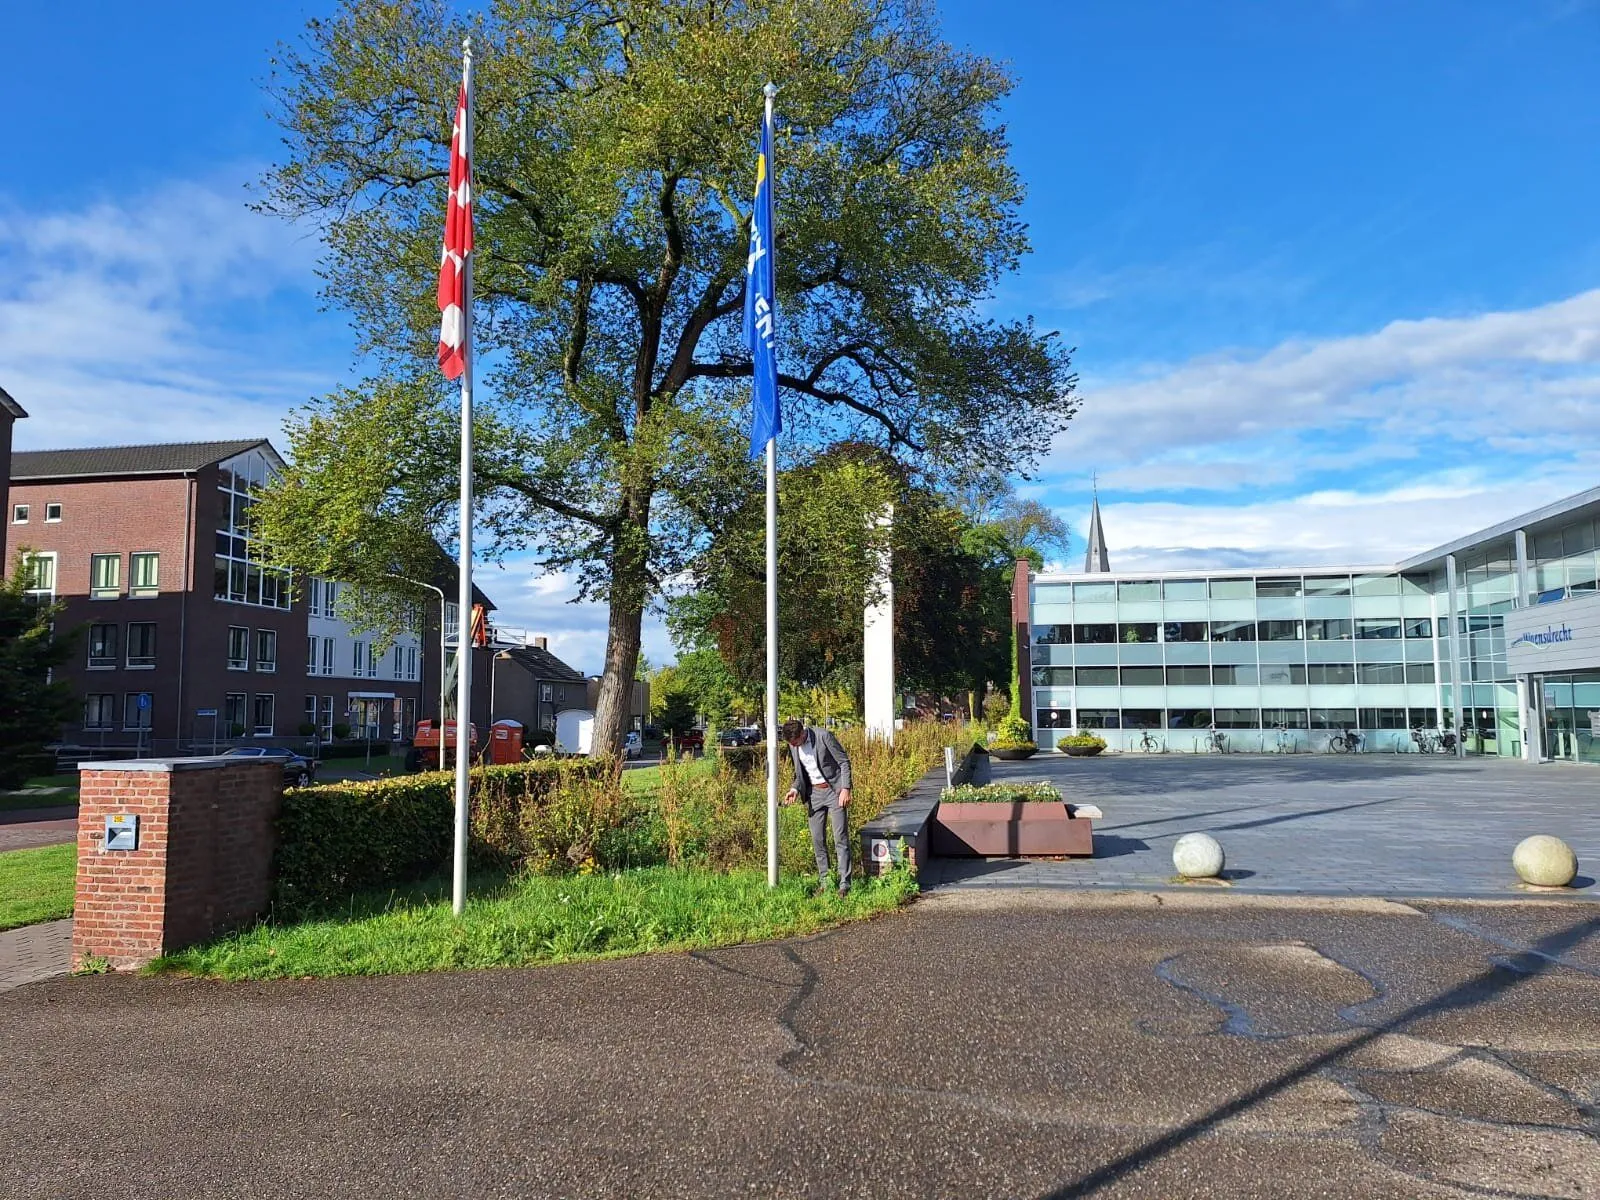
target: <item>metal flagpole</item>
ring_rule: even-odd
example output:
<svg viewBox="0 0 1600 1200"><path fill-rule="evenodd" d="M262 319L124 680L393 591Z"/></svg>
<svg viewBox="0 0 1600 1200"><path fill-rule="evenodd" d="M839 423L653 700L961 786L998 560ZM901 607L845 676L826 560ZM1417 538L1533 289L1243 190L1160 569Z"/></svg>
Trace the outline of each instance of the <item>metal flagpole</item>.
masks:
<svg viewBox="0 0 1600 1200"><path fill-rule="evenodd" d="M765 459L766 505L766 686L767 692L766 715L768 756L767 787L767 838L769 887L775 888L779 880L778 823L778 643L776 433L767 441ZM771 130L776 87L770 82L764 86L766 129ZM773 163L767 162L767 188L772 187L774 172Z"/></svg>
<svg viewBox="0 0 1600 1200"><path fill-rule="evenodd" d="M471 744L471 657L472 585L471 576L473 505L472 466L472 401L474 352L472 345L472 253L463 254L462 272L464 369L461 376L460 503L458 622L457 738L452 906L455 915L464 912L468 842ZM470 194L470 167L472 151L472 49L470 36L463 41L463 84L466 100L462 116L462 153L468 165L467 185Z"/></svg>

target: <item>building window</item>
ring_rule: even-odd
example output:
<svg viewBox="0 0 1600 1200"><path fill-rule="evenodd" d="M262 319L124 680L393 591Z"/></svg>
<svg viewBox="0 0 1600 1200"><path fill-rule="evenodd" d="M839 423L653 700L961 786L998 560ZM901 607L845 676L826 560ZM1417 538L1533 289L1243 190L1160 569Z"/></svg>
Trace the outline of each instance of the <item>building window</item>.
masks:
<svg viewBox="0 0 1600 1200"><path fill-rule="evenodd" d="M152 694L148 692L125 693L124 702L124 729L142 731L150 729L152 724L153 702Z"/></svg>
<svg viewBox="0 0 1600 1200"><path fill-rule="evenodd" d="M1134 686L1159 687L1163 684L1163 671L1161 667L1152 666L1121 667L1121 683L1123 687Z"/></svg>
<svg viewBox="0 0 1600 1200"><path fill-rule="evenodd" d="M1255 623L1251 621L1211 621L1211 641L1218 642L1257 641Z"/></svg>
<svg viewBox="0 0 1600 1200"><path fill-rule="evenodd" d="M26 504L17 504L13 506L12 522L16 524L24 524L28 523L30 516L30 506Z"/></svg>
<svg viewBox="0 0 1600 1200"><path fill-rule="evenodd" d="M62 505L59 503L46 503L46 510L45 521L51 523L60 522L62 519Z"/></svg>
<svg viewBox="0 0 1600 1200"><path fill-rule="evenodd" d="M1301 622L1293 620L1274 620L1259 622L1259 641L1295 641L1304 640L1304 630Z"/></svg>
<svg viewBox="0 0 1600 1200"><path fill-rule="evenodd" d="M1073 667L1034 667L1031 672L1033 685L1036 687L1073 686ZM1111 668L1113 675L1114 680L1115 668Z"/></svg>
<svg viewBox="0 0 1600 1200"><path fill-rule="evenodd" d="M319 637L311 634L308 639L307 675L316 675L319 661Z"/></svg>
<svg viewBox="0 0 1600 1200"><path fill-rule="evenodd" d="M1116 626L1111 624L1078 624L1073 626L1072 641L1079 645L1092 644L1111 644L1115 642L1116 634Z"/></svg>
<svg viewBox="0 0 1600 1200"><path fill-rule="evenodd" d="M1353 627L1351 619L1312 619L1304 622L1306 640L1312 641L1351 640Z"/></svg>
<svg viewBox="0 0 1600 1200"><path fill-rule="evenodd" d="M1311 684L1334 685L1348 685L1356 681L1355 666L1347 664L1311 664L1307 669L1307 681ZM1370 682L1364 677L1361 682Z"/></svg>
<svg viewBox="0 0 1600 1200"><path fill-rule="evenodd" d="M334 581L325 581L323 585L323 614L330 618L335 616L339 587Z"/></svg>
<svg viewBox="0 0 1600 1200"><path fill-rule="evenodd" d="M1158 627L1156 623L1123 623L1118 626L1118 640L1123 643L1132 644L1156 643Z"/></svg>
<svg viewBox="0 0 1600 1200"><path fill-rule="evenodd" d="M1255 665L1219 665L1212 667L1214 684L1225 686L1256 686L1260 681L1258 669Z"/></svg>
<svg viewBox="0 0 1600 1200"><path fill-rule="evenodd" d="M1214 712L1214 724L1217 729L1248 729L1261 728L1261 715L1258 710L1250 709L1217 708Z"/></svg>
<svg viewBox="0 0 1600 1200"><path fill-rule="evenodd" d="M1167 666L1166 671L1166 683L1170 686L1208 686L1211 682L1211 669L1204 665L1193 665L1191 666Z"/></svg>
<svg viewBox="0 0 1600 1200"><path fill-rule="evenodd" d="M1260 683L1265 686L1296 686L1306 684L1308 680L1307 667L1301 664L1262 663L1259 668Z"/></svg>
<svg viewBox="0 0 1600 1200"><path fill-rule="evenodd" d="M1407 710L1403 708L1364 708L1359 710L1358 728L1368 730L1398 730L1407 728Z"/></svg>
<svg viewBox="0 0 1600 1200"><path fill-rule="evenodd" d="M246 716L247 696L243 693L228 693L225 698L224 717L229 736L241 736L246 730Z"/></svg>
<svg viewBox="0 0 1600 1200"><path fill-rule="evenodd" d="M334 672L335 648L336 644L334 637L323 638L322 649L322 661L321 674L325 676L332 676Z"/></svg>
<svg viewBox="0 0 1600 1200"><path fill-rule="evenodd" d="M1309 725L1307 710L1302 709L1262 709L1263 728L1307 729Z"/></svg>
<svg viewBox="0 0 1600 1200"><path fill-rule="evenodd" d="M1399 685L1405 683L1405 670L1402 664L1368 663L1357 664L1358 680L1362 684L1385 685ZM1370 728L1399 728L1399 726L1363 726Z"/></svg>
<svg viewBox="0 0 1600 1200"><path fill-rule="evenodd" d="M134 597L150 597L158 594L159 586L159 554L151 552L130 553L130 577L129 596Z"/></svg>
<svg viewBox="0 0 1600 1200"><path fill-rule="evenodd" d="M249 628L230 626L228 630L228 670L249 670Z"/></svg>
<svg viewBox="0 0 1600 1200"><path fill-rule="evenodd" d="M276 671L277 634L274 630L261 629L256 632L256 671L270 673Z"/></svg>
<svg viewBox="0 0 1600 1200"><path fill-rule="evenodd" d="M540 701L546 703L552 703L554 700L554 692L553 685L549 684L540 684Z"/></svg>
<svg viewBox="0 0 1600 1200"><path fill-rule="evenodd" d="M393 678L399 680L404 678L404 649L398 645L394 647L393 668Z"/></svg>
<svg viewBox="0 0 1600 1200"><path fill-rule="evenodd" d="M322 581L317 578L312 578L309 583L308 590L308 608L310 616L317 617L322 615Z"/></svg>
<svg viewBox="0 0 1600 1200"><path fill-rule="evenodd" d="M261 554L250 527L249 513L258 490L271 480L274 469L267 457L258 451L251 451L222 463L219 490L220 509L216 543L214 594L217 599L287 610L292 602L287 572L280 569L261 565Z"/></svg>
<svg viewBox="0 0 1600 1200"><path fill-rule="evenodd" d="M1066 645L1071 643L1071 626L1060 624L1047 624L1033 626L1033 640L1036 645Z"/></svg>
<svg viewBox="0 0 1600 1200"><path fill-rule="evenodd" d="M1407 639L1428 639L1432 637L1432 620L1428 618L1407 619L1404 632Z"/></svg>
<svg viewBox="0 0 1600 1200"><path fill-rule="evenodd" d="M303 718L303 724L312 726L314 730L318 724L318 698L314 695L308 695L304 697Z"/></svg>
<svg viewBox="0 0 1600 1200"><path fill-rule="evenodd" d="M1174 729L1208 729L1213 723L1212 711L1208 709L1169 709L1167 717L1167 727Z"/></svg>
<svg viewBox="0 0 1600 1200"><path fill-rule="evenodd" d="M407 655L407 667L406 678L414 682L418 677L418 648L413 646L408 648Z"/></svg>
<svg viewBox="0 0 1600 1200"><path fill-rule="evenodd" d="M117 598L120 594L120 556L116 554L93 554L91 558L91 577L90 592L92 599Z"/></svg>
<svg viewBox="0 0 1600 1200"><path fill-rule="evenodd" d="M127 666L131 668L149 668L155 666L157 624L153 622L133 622L128 624L127 637Z"/></svg>
<svg viewBox="0 0 1600 1200"><path fill-rule="evenodd" d="M321 697L321 704L319 716L319 724L321 735L325 740L332 739L333 721L333 697L326 695Z"/></svg>
<svg viewBox="0 0 1600 1200"><path fill-rule="evenodd" d="M89 730L106 730L114 727L115 713L115 694L98 694L86 694L84 712L84 729Z"/></svg>
<svg viewBox="0 0 1600 1200"><path fill-rule="evenodd" d="M254 697L254 717L253 732L255 736L272 736L274 732L274 717L275 699L274 695L257 693Z"/></svg>
<svg viewBox="0 0 1600 1200"><path fill-rule="evenodd" d="M56 581L56 552L40 552L27 555L23 560L24 592L26 598L39 603L49 603L54 601Z"/></svg>
<svg viewBox="0 0 1600 1200"><path fill-rule="evenodd" d="M1411 684L1435 684L1435 669L1433 663L1410 663L1405 666L1406 683Z"/></svg>
<svg viewBox="0 0 1600 1200"><path fill-rule="evenodd" d="M1279 579L1256 579L1255 593L1257 597L1299 597L1302 593L1302 584L1300 578L1283 578Z"/></svg>
<svg viewBox="0 0 1600 1200"><path fill-rule="evenodd" d="M119 625L111 623L97 623L90 626L89 634L88 667L92 669L114 669L119 663Z"/></svg>
<svg viewBox="0 0 1600 1200"><path fill-rule="evenodd" d="M1360 619L1355 620L1355 635L1357 639L1368 640L1372 639L1387 640L1400 639L1402 631L1402 623L1399 617L1392 618Z"/></svg>
<svg viewBox="0 0 1600 1200"><path fill-rule="evenodd" d="M1208 629L1206 621L1194 622L1169 622L1164 624L1163 629L1164 640L1169 643L1204 642L1208 640Z"/></svg>
<svg viewBox="0 0 1600 1200"><path fill-rule="evenodd" d="M1356 726L1357 722L1357 713L1354 709L1332 708L1328 709L1310 709L1310 728L1318 730L1340 730Z"/></svg>
<svg viewBox="0 0 1600 1200"><path fill-rule="evenodd" d="M352 674L357 677L361 677L366 673L370 654L368 644L361 641L353 641L352 646Z"/></svg>

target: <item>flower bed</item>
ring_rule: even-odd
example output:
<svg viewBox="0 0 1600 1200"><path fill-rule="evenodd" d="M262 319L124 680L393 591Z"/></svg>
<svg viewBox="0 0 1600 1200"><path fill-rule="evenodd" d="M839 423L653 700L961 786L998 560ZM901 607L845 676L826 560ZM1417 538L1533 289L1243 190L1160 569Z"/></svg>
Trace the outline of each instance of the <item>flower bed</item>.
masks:
<svg viewBox="0 0 1600 1200"><path fill-rule="evenodd" d="M941 801L946 803L1021 802L1038 803L1061 802L1063 798L1059 790L1049 783L1041 781L1023 781L993 783L980 786L969 784L944 788L941 793Z"/></svg>

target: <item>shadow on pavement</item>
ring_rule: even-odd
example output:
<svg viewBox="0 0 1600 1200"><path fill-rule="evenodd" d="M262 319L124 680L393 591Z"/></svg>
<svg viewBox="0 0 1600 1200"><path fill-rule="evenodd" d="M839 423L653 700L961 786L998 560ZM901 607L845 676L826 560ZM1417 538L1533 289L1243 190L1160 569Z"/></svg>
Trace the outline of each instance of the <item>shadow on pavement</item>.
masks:
<svg viewBox="0 0 1600 1200"><path fill-rule="evenodd" d="M1210 1131L1221 1122L1231 1119L1378 1039L1420 1019L1485 1003L1558 964L1555 959L1600 930L1600 915L1583 919L1534 943L1529 949L1496 959L1490 968L1431 999L1421 1002L1377 1026L1370 1027L1353 1040L1317 1056L1151 1142L1043 1195L1040 1200L1063 1200L1090 1195Z"/></svg>

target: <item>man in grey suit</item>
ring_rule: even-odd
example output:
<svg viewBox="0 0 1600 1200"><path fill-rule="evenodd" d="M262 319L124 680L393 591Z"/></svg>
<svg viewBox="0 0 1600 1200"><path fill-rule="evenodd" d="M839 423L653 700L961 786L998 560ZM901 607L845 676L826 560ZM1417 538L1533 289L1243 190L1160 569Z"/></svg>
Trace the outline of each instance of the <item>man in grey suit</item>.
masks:
<svg viewBox="0 0 1600 1200"><path fill-rule="evenodd" d="M789 744L794 773L794 786L785 796L785 803L804 802L808 814L812 843L822 887L827 885L829 862L826 841L826 826L831 823L839 874L838 892L842 896L848 894L851 882L852 858L846 810L851 800L851 765L848 756L836 737L826 729L806 726L798 719L790 719L781 728L781 734Z"/></svg>

